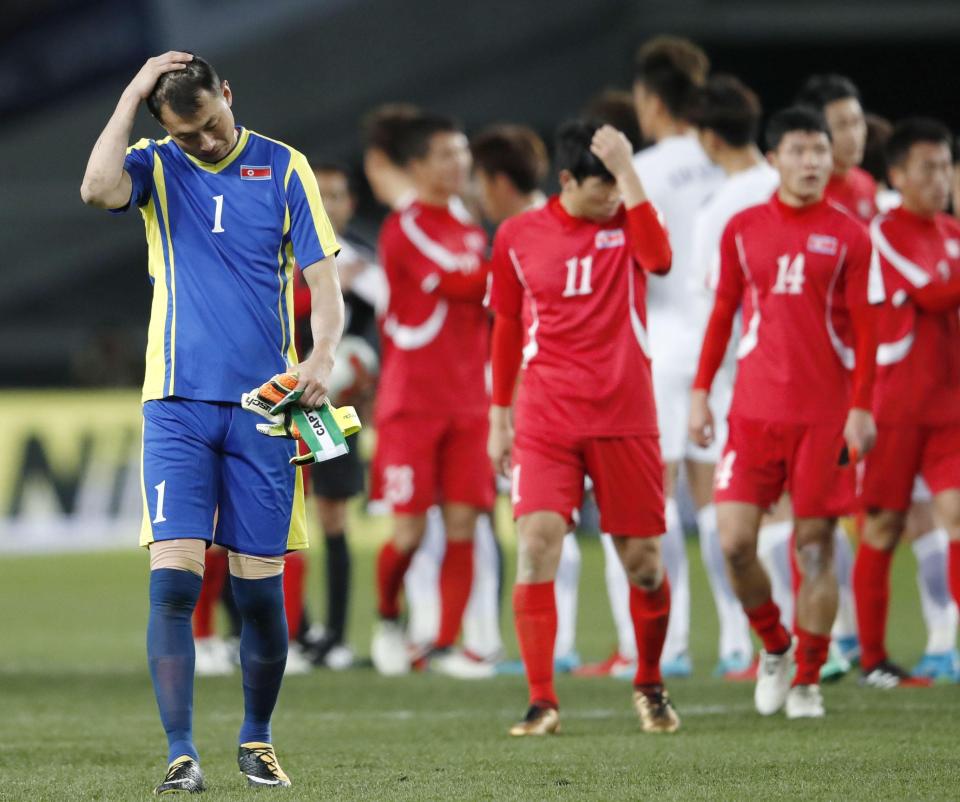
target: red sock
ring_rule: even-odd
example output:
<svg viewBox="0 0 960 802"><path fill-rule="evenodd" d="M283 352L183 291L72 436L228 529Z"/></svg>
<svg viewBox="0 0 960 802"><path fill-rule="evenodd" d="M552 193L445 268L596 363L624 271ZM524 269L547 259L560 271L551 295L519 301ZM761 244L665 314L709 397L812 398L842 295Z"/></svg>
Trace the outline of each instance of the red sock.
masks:
<svg viewBox="0 0 960 802"><path fill-rule="evenodd" d="M298 637L302 620L304 604L304 595L303 590L306 567L306 560L301 552L294 551L285 555L283 578L284 603L288 627L288 636L291 641Z"/></svg>
<svg viewBox="0 0 960 802"><path fill-rule="evenodd" d="M204 574L199 597L193 615L193 634L195 638L206 638L214 635L214 618L215 608L222 592L228 569L228 554L223 548L211 547L206 550Z"/></svg>
<svg viewBox="0 0 960 802"><path fill-rule="evenodd" d="M745 611L751 626L763 643L763 647L766 652L772 654L781 654L789 648L791 641L791 635L780 622L780 609L770 597L765 603Z"/></svg>
<svg viewBox="0 0 960 802"><path fill-rule="evenodd" d="M554 651L557 628L557 615L554 583L550 581L532 584L516 583L513 596L515 627L528 681L531 703L558 707L558 702L553 684L553 669Z"/></svg>
<svg viewBox="0 0 960 802"><path fill-rule="evenodd" d="M951 540L949 544L948 559L948 568L949 584L952 596L957 605L960 606L960 541L955 540Z"/></svg>
<svg viewBox="0 0 960 802"><path fill-rule="evenodd" d="M890 570L893 552L877 550L861 540L854 561L852 580L861 650L861 665L867 672L888 657L884 645L889 603L889 588Z"/></svg>
<svg viewBox="0 0 960 802"><path fill-rule="evenodd" d="M798 627L796 631L798 640L796 656L797 670L792 686L819 684L820 669L826 661L831 640L829 635L816 635Z"/></svg>
<svg viewBox="0 0 960 802"><path fill-rule="evenodd" d="M439 649L454 645L459 633L465 608L468 602L472 586L474 546L473 541L448 541L440 572L439 587L441 609L438 634L435 644Z"/></svg>
<svg viewBox="0 0 960 802"><path fill-rule="evenodd" d="M378 614L383 618L394 619L399 616L399 596L405 574L412 560L414 551L403 553L396 549L392 541L388 541L378 553L377 565Z"/></svg>
<svg viewBox="0 0 960 802"><path fill-rule="evenodd" d="M637 670L634 681L635 687L662 684L660 662L670 614L670 583L665 573L660 587L652 591L647 591L630 585L630 611L634 629L638 652Z"/></svg>
<svg viewBox="0 0 960 802"><path fill-rule="evenodd" d="M794 529L791 533L788 545L789 560L791 577L791 582L794 604L793 629L796 631L798 627L798 606L796 602L802 580L802 575L799 568L796 549L796 530Z"/></svg>

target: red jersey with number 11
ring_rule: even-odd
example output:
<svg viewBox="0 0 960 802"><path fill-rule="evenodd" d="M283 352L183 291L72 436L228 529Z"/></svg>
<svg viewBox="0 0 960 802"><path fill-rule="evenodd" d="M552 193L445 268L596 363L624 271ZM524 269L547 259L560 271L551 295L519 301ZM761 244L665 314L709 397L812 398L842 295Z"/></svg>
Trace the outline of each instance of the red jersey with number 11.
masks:
<svg viewBox="0 0 960 802"><path fill-rule="evenodd" d="M733 217L722 235L717 298L742 307L743 325L731 417L787 423L825 423L844 418L851 404L851 375L856 357L851 309L882 302L884 295L880 269L865 228L846 212L827 200L798 208L786 205L776 195L767 203L746 210Z"/></svg>
<svg viewBox="0 0 960 802"><path fill-rule="evenodd" d="M565 433L577 436L622 436L658 433L646 329L646 270L666 273L672 257L666 235L650 203L643 203L602 223L569 215L555 196L543 207L504 221L497 233L493 252L491 305L497 315L520 320L525 298L530 307L522 319L529 324L523 351L523 372L515 407L516 430L550 437Z"/></svg>

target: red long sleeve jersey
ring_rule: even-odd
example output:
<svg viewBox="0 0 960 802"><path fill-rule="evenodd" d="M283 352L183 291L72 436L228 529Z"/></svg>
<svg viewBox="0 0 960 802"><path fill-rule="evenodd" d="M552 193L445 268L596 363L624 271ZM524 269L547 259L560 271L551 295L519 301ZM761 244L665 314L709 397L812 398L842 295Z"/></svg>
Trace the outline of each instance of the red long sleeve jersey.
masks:
<svg viewBox="0 0 960 802"><path fill-rule="evenodd" d="M877 213L876 197L877 193L877 186L875 181L869 173L858 167L852 167L844 176L832 174L825 191L825 197L835 202L864 223L869 223Z"/></svg>
<svg viewBox="0 0 960 802"><path fill-rule="evenodd" d="M960 422L960 320L956 306L937 311L924 308L924 294L960 280L960 223L944 213L925 219L900 208L874 219L870 229L871 237L879 255L889 301L881 307L878 317L879 346L877 357L878 368L874 408L877 419L886 423L940 424Z"/></svg>
<svg viewBox="0 0 960 802"><path fill-rule="evenodd" d="M747 209L732 218L722 236L718 297L742 307L743 332L738 351L738 366L730 417L789 423L825 423L844 417L850 405L851 379L855 353L850 308L884 300L882 277L865 227L843 210L827 200L799 208L784 205L776 194L768 203Z"/></svg>
<svg viewBox="0 0 960 802"><path fill-rule="evenodd" d="M427 413L464 416L485 415L489 402L484 372L489 346L489 316L483 306L488 265L482 259L488 241L482 228L459 221L447 209L417 202L388 216L382 227L379 242L380 257L389 283L390 299L381 324L382 346L382 368L375 413L379 421L400 413ZM446 285L455 283L453 291Z"/></svg>
<svg viewBox="0 0 960 802"><path fill-rule="evenodd" d="M567 214L556 195L542 208L524 213L503 223L497 233L493 252L491 305L498 316L521 319L526 297L529 311L522 316L529 324L523 350L523 372L514 409L517 430L551 437L563 432L581 436L620 436L658 433L646 328L646 274L643 268L666 273L670 266L670 249L665 233L649 204L642 204L601 224Z"/></svg>

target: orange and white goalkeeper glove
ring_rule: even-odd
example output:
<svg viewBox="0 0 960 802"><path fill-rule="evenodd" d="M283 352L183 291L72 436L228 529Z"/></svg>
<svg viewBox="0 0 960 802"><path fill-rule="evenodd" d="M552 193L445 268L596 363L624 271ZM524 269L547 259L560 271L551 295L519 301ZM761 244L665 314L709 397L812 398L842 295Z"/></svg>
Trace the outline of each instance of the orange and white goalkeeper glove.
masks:
<svg viewBox="0 0 960 802"><path fill-rule="evenodd" d="M259 387L241 396L241 407L257 414L266 419L269 423L257 424L257 430L264 435L290 438L303 441L308 453L295 455L290 461L294 466L329 460L347 453L350 449L346 442L346 437L360 430L361 424L354 408L350 406L333 408L325 398L323 405L315 409L304 409L297 404L302 393L295 389L299 379L294 372L276 375Z"/></svg>

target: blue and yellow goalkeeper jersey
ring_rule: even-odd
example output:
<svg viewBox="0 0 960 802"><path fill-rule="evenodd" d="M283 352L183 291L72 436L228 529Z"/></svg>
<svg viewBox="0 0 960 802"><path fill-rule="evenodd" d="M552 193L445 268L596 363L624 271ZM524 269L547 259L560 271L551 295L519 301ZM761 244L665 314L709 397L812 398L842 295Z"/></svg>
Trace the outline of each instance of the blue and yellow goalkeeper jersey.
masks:
<svg viewBox="0 0 960 802"><path fill-rule="evenodd" d="M325 212L314 176L304 155L289 146L241 127L236 148L219 163L205 163L183 152L171 139L141 140L128 149L124 166L134 183L130 201L118 213L137 204L145 222L153 296L147 346L143 401L173 396L198 400L238 402L242 393L298 362L294 343L293 272L296 264L308 266L340 250Z"/></svg>

